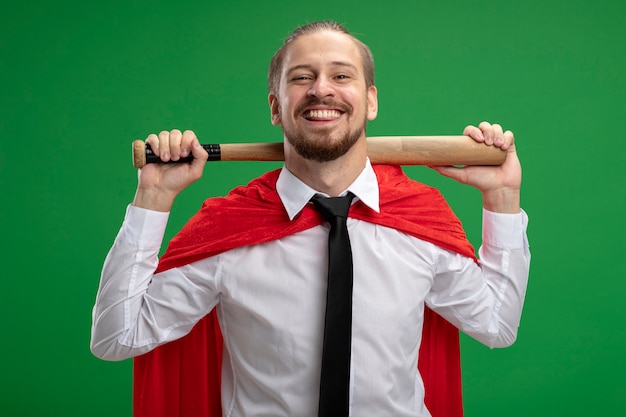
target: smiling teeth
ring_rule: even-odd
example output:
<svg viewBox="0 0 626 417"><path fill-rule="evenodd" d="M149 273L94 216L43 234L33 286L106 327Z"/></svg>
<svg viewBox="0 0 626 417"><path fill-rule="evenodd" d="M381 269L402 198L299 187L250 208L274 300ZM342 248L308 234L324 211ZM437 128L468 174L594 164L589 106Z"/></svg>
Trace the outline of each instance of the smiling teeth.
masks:
<svg viewBox="0 0 626 417"><path fill-rule="evenodd" d="M335 119L339 117L340 117L341 113L339 111L335 110L328 110L324 109L326 110L311 110L305 113L305 117L308 119Z"/></svg>

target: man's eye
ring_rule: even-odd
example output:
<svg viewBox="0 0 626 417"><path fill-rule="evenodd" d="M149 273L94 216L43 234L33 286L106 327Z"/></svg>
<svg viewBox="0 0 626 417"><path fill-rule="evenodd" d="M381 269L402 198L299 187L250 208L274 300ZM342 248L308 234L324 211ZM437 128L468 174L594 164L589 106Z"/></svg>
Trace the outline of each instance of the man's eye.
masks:
<svg viewBox="0 0 626 417"><path fill-rule="evenodd" d="M350 78L349 76L344 74L339 74L341 75L338 75L334 78L341 80L349 79Z"/></svg>

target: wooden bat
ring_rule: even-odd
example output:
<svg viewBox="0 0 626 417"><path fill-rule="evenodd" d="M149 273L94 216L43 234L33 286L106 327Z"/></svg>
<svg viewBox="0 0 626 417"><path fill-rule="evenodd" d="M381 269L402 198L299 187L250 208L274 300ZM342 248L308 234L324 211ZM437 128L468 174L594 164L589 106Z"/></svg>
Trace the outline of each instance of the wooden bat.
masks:
<svg viewBox="0 0 626 417"><path fill-rule="evenodd" d="M506 157L506 152L496 147L476 142L467 136L381 136L367 138L368 156L373 164L408 165L501 165ZM283 142L261 142L259 143L215 144L202 145L209 155L208 161L284 161ZM160 158L154 154L149 145L140 140L135 140L132 149L134 167L141 168L148 163L161 163ZM194 157L190 156L171 163L190 162Z"/></svg>

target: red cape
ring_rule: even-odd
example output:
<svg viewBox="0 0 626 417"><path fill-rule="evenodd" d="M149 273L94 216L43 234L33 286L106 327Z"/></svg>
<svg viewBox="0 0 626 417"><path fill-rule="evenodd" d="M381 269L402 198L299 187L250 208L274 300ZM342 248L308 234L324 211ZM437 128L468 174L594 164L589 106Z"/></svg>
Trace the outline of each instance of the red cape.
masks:
<svg viewBox="0 0 626 417"><path fill-rule="evenodd" d="M175 341L166 344L134 359L134 417L222 417L220 383L223 340L214 309L195 326L189 334ZM275 170L255 179L245 187L238 187L225 197L208 199L197 213L171 241L159 264L157 272L184 265L238 247L272 241L321 224L325 220L308 204L293 221L289 220L275 187L280 170ZM467 240L460 222L437 190L409 179L399 167L379 165L374 167L378 179L380 192L380 213L376 213L360 202L355 203L349 212L350 217L393 228L476 260L474 249ZM463 415L459 342L458 330L426 307L418 365L425 387L425 403L433 417L459 417Z"/></svg>

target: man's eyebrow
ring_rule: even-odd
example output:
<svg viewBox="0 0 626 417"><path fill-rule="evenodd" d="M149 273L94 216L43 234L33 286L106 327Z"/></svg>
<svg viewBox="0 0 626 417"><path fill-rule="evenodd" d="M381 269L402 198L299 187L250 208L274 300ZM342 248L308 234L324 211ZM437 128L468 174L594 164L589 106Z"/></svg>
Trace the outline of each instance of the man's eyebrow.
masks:
<svg viewBox="0 0 626 417"><path fill-rule="evenodd" d="M334 61L329 65L333 66L348 67L353 70L356 71L358 70L357 66L356 66L350 62L344 61Z"/></svg>
<svg viewBox="0 0 626 417"><path fill-rule="evenodd" d="M355 65L349 62L345 61L334 61L329 64L329 66L342 67L347 67L355 71L359 70L358 69ZM307 64L300 64L292 67L288 69L287 74L289 74L295 71L302 70L312 70L314 69L313 65Z"/></svg>

